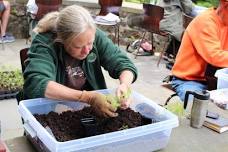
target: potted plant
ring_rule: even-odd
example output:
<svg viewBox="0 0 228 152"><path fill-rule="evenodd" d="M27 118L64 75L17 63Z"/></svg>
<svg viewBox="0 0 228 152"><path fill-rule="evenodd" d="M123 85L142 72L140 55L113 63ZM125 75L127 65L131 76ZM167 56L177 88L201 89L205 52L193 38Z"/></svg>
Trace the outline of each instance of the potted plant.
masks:
<svg viewBox="0 0 228 152"><path fill-rule="evenodd" d="M14 98L17 93L21 88L22 90L23 82L23 78L21 70L13 67L11 66L6 66L4 65L0 67L0 99L13 98Z"/></svg>

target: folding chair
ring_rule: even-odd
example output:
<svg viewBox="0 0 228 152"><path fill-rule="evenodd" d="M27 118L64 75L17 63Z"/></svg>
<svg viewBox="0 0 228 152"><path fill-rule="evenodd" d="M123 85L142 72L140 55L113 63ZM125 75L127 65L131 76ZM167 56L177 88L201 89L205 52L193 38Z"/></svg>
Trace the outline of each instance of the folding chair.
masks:
<svg viewBox="0 0 228 152"><path fill-rule="evenodd" d="M157 5L143 3L144 15L143 21L142 26L143 24L143 35L140 42L139 46L141 46L141 44L143 41L145 37L147 32L150 32L151 34L151 43L153 47L153 34L155 34L160 35L165 37L169 37L169 34L166 32L160 30L159 26L160 22L163 18L164 14L164 8ZM135 56L136 59L137 55L139 52L140 47L138 47L137 52ZM165 42L163 49L164 51L166 44L166 43Z"/></svg>
<svg viewBox="0 0 228 152"><path fill-rule="evenodd" d="M108 13L112 13L118 16L119 16L119 12L122 5L123 0L99 0L99 4L101 8L99 13L98 16L104 16L108 14ZM114 27L115 32L114 41L116 44L116 40L118 45L119 45L119 23L117 22L112 23L104 22L97 21L95 17L95 23L99 25L110 26Z"/></svg>
<svg viewBox="0 0 228 152"><path fill-rule="evenodd" d="M208 87L208 90L216 90L217 88L217 77L214 76L216 71L219 69L221 69L221 68L213 66L214 65L208 64L206 70L205 75Z"/></svg>
<svg viewBox="0 0 228 152"><path fill-rule="evenodd" d="M57 11L58 11L62 4L62 0L35 0L35 2L38 8L37 14L32 14L28 14L28 19L29 17L28 21L30 33L30 36L32 36L32 40L33 39L32 30L36 25L41 18L45 15L50 12ZM27 45L27 42L30 37L28 38L27 37L26 43ZM35 17L33 19L31 16L32 15Z"/></svg>
<svg viewBox="0 0 228 152"><path fill-rule="evenodd" d="M21 49L20 52L20 58L21 64L22 72L24 72L26 66L25 61L28 57L27 53L29 49L30 48L23 48L25 49Z"/></svg>
<svg viewBox="0 0 228 152"><path fill-rule="evenodd" d="M25 49L21 49L20 52L20 58L22 73L23 73L25 69L26 65L26 60L28 57L27 53L29 49L30 48L23 48ZM23 91L19 91L17 95L16 94L16 98L18 103L18 105L20 101L24 99L24 95ZM25 122L23 120L22 118L22 122Z"/></svg>
<svg viewBox="0 0 228 152"><path fill-rule="evenodd" d="M35 20L39 21L43 16L50 12L57 11L58 11L62 4L62 0L35 0L36 3L38 7L38 11L36 15L35 16Z"/></svg>

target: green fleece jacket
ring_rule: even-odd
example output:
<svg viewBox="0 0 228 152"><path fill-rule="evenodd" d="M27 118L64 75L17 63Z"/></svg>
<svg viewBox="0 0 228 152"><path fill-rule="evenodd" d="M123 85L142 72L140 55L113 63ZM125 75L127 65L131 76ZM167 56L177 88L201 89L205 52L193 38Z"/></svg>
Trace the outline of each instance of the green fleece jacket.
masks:
<svg viewBox="0 0 228 152"><path fill-rule="evenodd" d="M54 41L55 36L51 33L43 33L37 35L33 41L28 53L28 58L26 61L26 68L24 72L24 77L25 81L24 86L24 98L35 98L44 97L46 87L49 81L53 81L57 82L61 84L65 84L65 69L64 54L66 53L62 44ZM137 69L124 52L119 49L106 35L105 33L98 29L97 29L94 43L91 51L87 58L82 61L82 68L89 84L93 88L87 88L90 90L105 89L106 85L104 77L102 71L102 67L107 70L110 76L115 79L118 79L120 75L123 70L127 69L133 72L135 81L137 77Z"/></svg>

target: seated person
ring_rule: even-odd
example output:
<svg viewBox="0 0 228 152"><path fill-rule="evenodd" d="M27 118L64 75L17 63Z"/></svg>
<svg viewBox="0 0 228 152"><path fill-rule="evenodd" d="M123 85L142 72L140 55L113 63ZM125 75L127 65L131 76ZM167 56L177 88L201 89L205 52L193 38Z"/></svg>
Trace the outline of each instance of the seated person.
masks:
<svg viewBox="0 0 228 152"><path fill-rule="evenodd" d="M206 90L208 86L206 81L206 77L205 75L207 67L209 64L215 67L228 67L228 31L228 0L220 0L218 8L212 8L207 10L194 18L185 31L183 37L182 42L177 55L172 71L173 78L171 82L173 88L176 92L182 101L184 101L186 91L201 91Z"/></svg>
<svg viewBox="0 0 228 152"><path fill-rule="evenodd" d="M174 52L177 52L178 48L179 48L182 34L184 30L183 23L183 16L182 18L183 13L190 15L193 14L195 15L203 10L202 8L200 11L196 11L196 7L198 7L194 5L191 0L161 0L155 5L158 5L164 8L164 18L161 20L160 25L160 30L163 31L170 33L175 39L171 40L176 42L175 43L177 50ZM132 14L127 17L127 25L132 28L135 27L142 27L143 23L143 18L144 18L143 14L139 15ZM168 54L173 54L172 45L172 43L170 43L166 52Z"/></svg>
<svg viewBox="0 0 228 152"><path fill-rule="evenodd" d="M160 25L160 30L165 31L171 34L173 37L167 48L165 56L166 55L167 57L172 56L172 59L174 59L178 50L180 45L183 32L185 30L183 26L183 13L193 17L202 12L207 8L195 5L194 4L191 0L160 0L158 4L160 6L164 7L165 12L164 13L164 19L161 20ZM173 43L175 43L175 50L173 50Z"/></svg>
<svg viewBox="0 0 228 152"><path fill-rule="evenodd" d="M8 1L2 0L4 1L0 1L0 8L1 24L1 38L0 43L5 42L3 43L14 42L15 40L15 38L11 35L7 33L6 32L7 27L9 18L10 16L10 3Z"/></svg>
<svg viewBox="0 0 228 152"><path fill-rule="evenodd" d="M106 85L102 71L102 67L109 72L110 76L115 79L119 79L120 83L116 90L116 95L120 100L122 109L129 107L130 101L126 94L128 93L132 83L137 79L137 69L125 53L108 38L104 32L97 28L92 17L88 11L82 7L75 5L64 7L60 12L55 12L49 13L40 20L34 30L37 34L32 43L28 53L28 57L24 74L24 96L20 96L25 99L45 97L53 99L62 100L80 101L91 105L97 113L106 116L117 116L116 111L104 95L92 90L105 89Z"/></svg>
<svg viewBox="0 0 228 152"><path fill-rule="evenodd" d="M161 20L160 25L160 30L165 31L171 34L175 37L176 40L181 41L181 36L184 30L183 25L183 13L188 14L189 14L192 12L193 8L193 4L191 0L160 0L158 4L158 5L163 7L165 11L164 14L164 18Z"/></svg>

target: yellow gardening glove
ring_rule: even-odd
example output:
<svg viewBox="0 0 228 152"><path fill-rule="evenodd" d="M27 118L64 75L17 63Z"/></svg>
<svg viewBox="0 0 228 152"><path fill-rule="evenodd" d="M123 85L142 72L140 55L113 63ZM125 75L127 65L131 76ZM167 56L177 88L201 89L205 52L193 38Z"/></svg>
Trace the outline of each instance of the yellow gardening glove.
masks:
<svg viewBox="0 0 228 152"><path fill-rule="evenodd" d="M81 96L79 100L82 101L84 101L92 106L98 115L108 117L115 117L119 114L115 113L115 111L116 109L113 107L112 106L107 100L105 95L97 92L95 91L83 91Z"/></svg>

